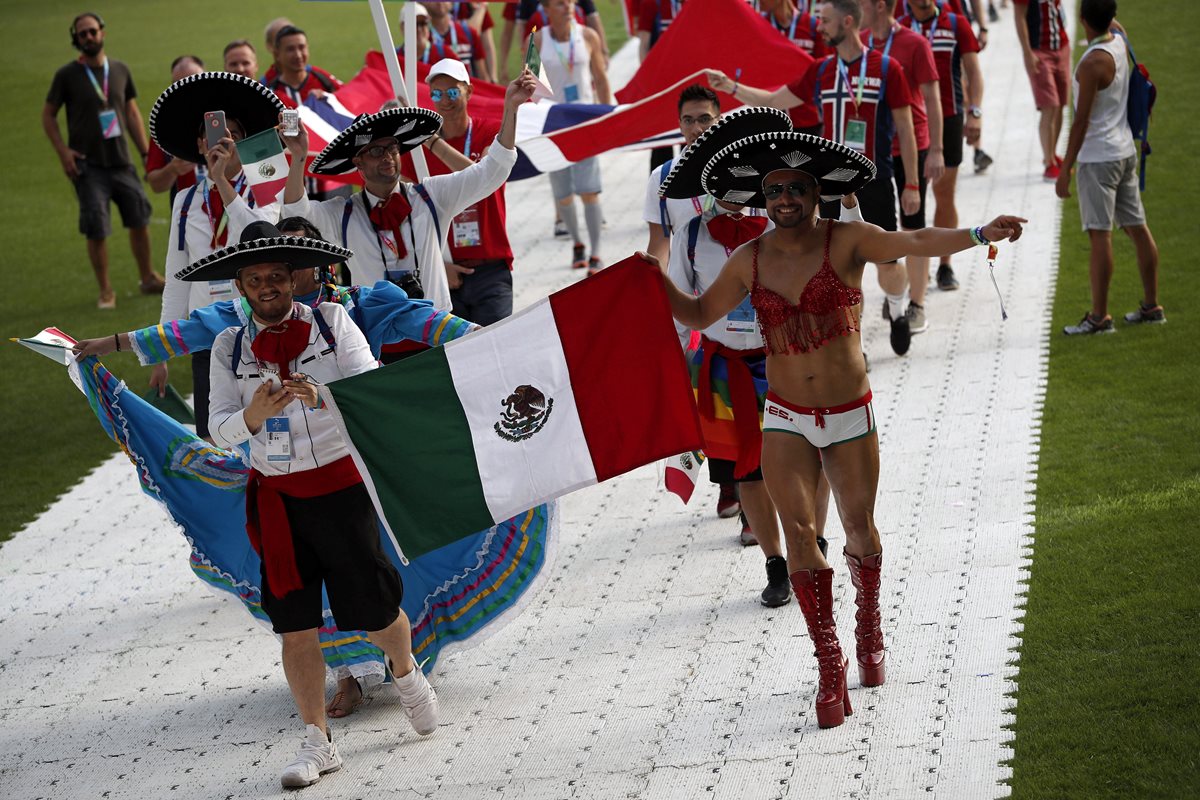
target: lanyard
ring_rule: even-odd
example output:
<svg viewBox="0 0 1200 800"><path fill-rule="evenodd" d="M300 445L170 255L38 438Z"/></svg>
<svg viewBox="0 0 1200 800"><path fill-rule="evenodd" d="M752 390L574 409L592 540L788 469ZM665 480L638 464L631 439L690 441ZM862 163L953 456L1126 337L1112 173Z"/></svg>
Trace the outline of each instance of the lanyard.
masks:
<svg viewBox="0 0 1200 800"><path fill-rule="evenodd" d="M573 77L575 62L575 43L576 23L573 18L570 23L569 34L569 44L568 61L563 61L561 50L558 41L555 40L551 32L547 33L559 60L568 71L568 81Z"/></svg>
<svg viewBox="0 0 1200 800"><path fill-rule="evenodd" d="M103 65L103 86L98 82L90 67L81 58L80 62L84 69L94 89L102 102L106 105L108 104L109 87L109 60L105 57Z"/></svg>
<svg viewBox="0 0 1200 800"><path fill-rule="evenodd" d="M711 195L706 194L701 197L692 197L691 200L697 215L701 216L706 212L711 210L715 204L715 198Z"/></svg>
<svg viewBox="0 0 1200 800"><path fill-rule="evenodd" d="M858 115L860 106L862 102L865 83L868 57L871 50L868 50L863 52L860 58L859 81L857 89L857 97L855 100L850 79L847 64L839 56L837 60L840 78L845 84L848 95L850 95L854 104L854 111L856 116Z"/></svg>
<svg viewBox="0 0 1200 800"><path fill-rule="evenodd" d="M940 20L940 10L935 5L935 15L929 20L927 20L930 24L928 31L922 31L924 22L917 20L914 16L911 27L914 32L921 33L926 37L932 47L935 37L935 33Z"/></svg>
<svg viewBox="0 0 1200 800"><path fill-rule="evenodd" d="M388 267L388 263L384 249L385 244L390 252L391 251L397 266L401 265L399 253L394 243L382 233L370 218L371 205L365 189L360 193L367 216L367 222L376 233L380 257L385 279L390 281L392 272ZM419 264L415 239L415 231L411 212L406 221L409 223L411 244L414 263L414 271L419 278ZM401 189L407 200L407 193L402 187Z"/></svg>
<svg viewBox="0 0 1200 800"><path fill-rule="evenodd" d="M894 24L890 31L883 50L883 56L888 58L895 34L895 28ZM869 35L868 46L869 49L874 49L874 38L873 33Z"/></svg>
<svg viewBox="0 0 1200 800"><path fill-rule="evenodd" d="M469 159L471 156L471 148L473 125L473 120L469 120L468 127L465 137L463 149L463 154Z"/></svg>
<svg viewBox="0 0 1200 800"><path fill-rule="evenodd" d="M214 239L219 239L227 226L228 220L228 209L223 206L222 217L218 220L214 218L210 201L210 194L213 188L210 182L205 176L203 185L204 193L204 207L209 219ZM241 195L246 185L246 177L242 172L233 185L235 195ZM252 197L249 203L250 207L254 206Z"/></svg>
<svg viewBox="0 0 1200 800"><path fill-rule="evenodd" d="M434 40L437 44L439 48L439 53L444 56L444 44L445 36L431 27L431 32ZM449 33L451 41L451 46L456 49L458 44L457 33L457 26L452 18L449 29Z"/></svg>

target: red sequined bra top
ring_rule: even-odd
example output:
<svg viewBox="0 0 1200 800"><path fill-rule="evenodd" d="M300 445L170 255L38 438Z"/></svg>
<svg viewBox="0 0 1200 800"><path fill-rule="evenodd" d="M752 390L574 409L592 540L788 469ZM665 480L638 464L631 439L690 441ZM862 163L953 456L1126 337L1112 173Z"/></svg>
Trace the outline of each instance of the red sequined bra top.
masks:
<svg viewBox="0 0 1200 800"><path fill-rule="evenodd" d="M767 352L774 355L812 352L834 338L861 330L855 307L863 302L862 290L846 286L833 269L830 260L830 242L835 222L829 219L826 233L823 261L818 271L809 281L795 304L759 283L758 268L759 240L755 240L753 251L753 282L750 298L759 320Z"/></svg>

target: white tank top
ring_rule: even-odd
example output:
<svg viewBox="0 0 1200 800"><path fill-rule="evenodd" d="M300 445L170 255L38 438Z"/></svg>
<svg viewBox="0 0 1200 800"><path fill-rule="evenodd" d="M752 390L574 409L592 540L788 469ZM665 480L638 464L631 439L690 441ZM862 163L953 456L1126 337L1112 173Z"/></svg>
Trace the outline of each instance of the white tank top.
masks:
<svg viewBox="0 0 1200 800"><path fill-rule="evenodd" d="M572 19L568 41L561 42L554 40L549 27L542 28L539 48L542 65L557 102L574 102L592 104L596 103L590 69L590 50L584 37L582 28Z"/></svg>
<svg viewBox="0 0 1200 800"><path fill-rule="evenodd" d="M1119 161L1133 155L1137 152L1127 118L1127 109L1129 89L1129 65L1127 48L1123 39L1116 34L1109 40L1090 45L1080 58L1079 63L1094 51L1102 50L1110 54L1115 64L1115 76L1109 86L1098 91L1092 105L1087 133L1078 155L1079 163L1093 163ZM1076 107L1079 93L1078 68L1077 64L1073 84Z"/></svg>

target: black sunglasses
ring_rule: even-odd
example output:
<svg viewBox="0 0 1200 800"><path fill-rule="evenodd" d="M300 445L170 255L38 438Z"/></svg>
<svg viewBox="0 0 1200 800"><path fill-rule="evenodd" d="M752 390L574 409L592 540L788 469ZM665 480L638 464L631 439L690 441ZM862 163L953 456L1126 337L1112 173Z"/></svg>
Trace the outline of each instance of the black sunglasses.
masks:
<svg viewBox="0 0 1200 800"><path fill-rule="evenodd" d="M785 192L794 199L801 199L810 193L813 187L812 183L798 181L785 184L772 184L763 188L765 198L769 200L774 200L780 198Z"/></svg>

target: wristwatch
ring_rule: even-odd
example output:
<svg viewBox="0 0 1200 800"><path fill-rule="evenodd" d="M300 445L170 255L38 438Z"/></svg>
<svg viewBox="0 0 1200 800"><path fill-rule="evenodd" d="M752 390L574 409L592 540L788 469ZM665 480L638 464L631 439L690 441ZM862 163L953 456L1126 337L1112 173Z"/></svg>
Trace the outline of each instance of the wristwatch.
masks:
<svg viewBox="0 0 1200 800"><path fill-rule="evenodd" d="M970 106L968 109L968 115L975 119L980 119L982 116L982 109L977 106Z"/></svg>

